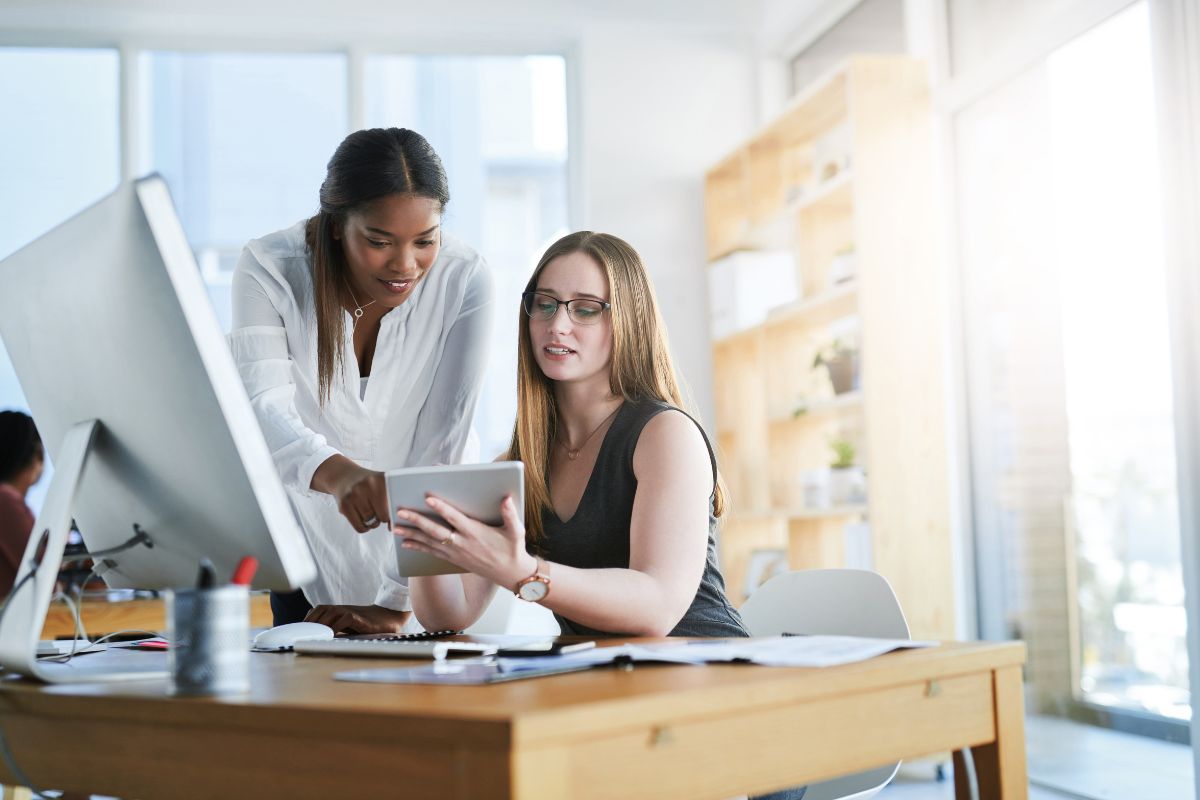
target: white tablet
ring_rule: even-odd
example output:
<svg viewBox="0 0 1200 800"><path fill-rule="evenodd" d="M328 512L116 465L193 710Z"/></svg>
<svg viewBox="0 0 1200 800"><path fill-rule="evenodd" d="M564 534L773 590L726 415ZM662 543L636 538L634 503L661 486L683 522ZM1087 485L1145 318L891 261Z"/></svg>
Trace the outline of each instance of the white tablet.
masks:
<svg viewBox="0 0 1200 800"><path fill-rule="evenodd" d="M524 519L524 463L517 461L491 463L410 468L388 471L386 475L388 506L391 510L393 529L399 534L412 525L395 518L396 509L402 507L421 513L439 523L445 522L426 505L425 499L428 494L433 494L447 501L467 515L490 525L501 525L500 504L510 493L516 503L518 516ZM402 549L402 535L397 535L395 543L396 557L401 577L460 573L466 571L453 564L429 554Z"/></svg>

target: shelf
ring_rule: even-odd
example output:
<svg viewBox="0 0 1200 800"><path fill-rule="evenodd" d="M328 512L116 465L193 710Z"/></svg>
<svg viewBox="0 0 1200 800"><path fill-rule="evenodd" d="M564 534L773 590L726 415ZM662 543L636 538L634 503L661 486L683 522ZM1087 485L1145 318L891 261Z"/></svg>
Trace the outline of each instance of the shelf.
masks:
<svg viewBox="0 0 1200 800"><path fill-rule="evenodd" d="M955 629L950 507L951 471L945 426L944 333L935 314L924 312L942 301L942 280L937 253L936 163L927 66L900 56L854 55L797 95L776 117L705 173L706 253L711 261L736 250L781 250L791 255L803 296L791 302L776 292L759 299L779 304L749 326L712 342L717 441L722 449L722 470L730 492L729 536L720 543L729 587L743 587L754 550L786 549L789 569L844 568L856 555L845 528L868 519L872 566L892 583L914 631L928 638L948 638ZM831 436L855 441L870 479L870 503L808 509L803 501L847 497L845 493L806 494L805 471L829 465ZM842 321L859 323L863 390L834 396L823 375L810 369L815 354L835 336ZM931 424L916 426L905 422L919 417ZM790 413L803 403L804 414Z"/></svg>
<svg viewBox="0 0 1200 800"><path fill-rule="evenodd" d="M731 512L731 517L750 520L755 519L759 520L773 518L812 520L819 519L834 519L844 517L866 516L869 507L865 504L859 504L843 505L817 509L802 508L790 509L771 509L763 511L739 511L735 509Z"/></svg>
<svg viewBox="0 0 1200 800"><path fill-rule="evenodd" d="M831 518L863 516L868 513L868 506L864 503L829 507L824 509L793 509L785 514L791 519L827 519Z"/></svg>
<svg viewBox="0 0 1200 800"><path fill-rule="evenodd" d="M812 193L786 203L772 204L776 210L766 213L760 212L738 219L734 225L726 224L726 229L710 243L710 263L740 250L780 249L789 246L795 217L799 214L817 210L833 212L849 215L853 212L852 170L848 169L819 186Z"/></svg>
<svg viewBox="0 0 1200 800"><path fill-rule="evenodd" d="M838 318L853 315L857 310L857 283L852 281L798 303L773 308L764 322L714 340L713 346L719 348L751 343L762 333L774 327L799 324L815 327L824 325Z"/></svg>
<svg viewBox="0 0 1200 800"><path fill-rule="evenodd" d="M823 325L835 319L854 314L857 309L858 281L850 281L820 294L794 304L777 308L770 313L763 327L767 328L799 323L803 323L813 326Z"/></svg>
<svg viewBox="0 0 1200 800"><path fill-rule="evenodd" d="M844 208L847 214L852 211L852 190L853 174L852 169L847 169L817 187L811 194L797 198L789 203L784 213L791 215L813 208L825 205Z"/></svg>
<svg viewBox="0 0 1200 800"><path fill-rule="evenodd" d="M773 426L794 424L807 420L849 411L861 412L863 408L863 395L860 389L828 399L816 401L808 404L804 413L799 415L792 413L772 417L768 423Z"/></svg>

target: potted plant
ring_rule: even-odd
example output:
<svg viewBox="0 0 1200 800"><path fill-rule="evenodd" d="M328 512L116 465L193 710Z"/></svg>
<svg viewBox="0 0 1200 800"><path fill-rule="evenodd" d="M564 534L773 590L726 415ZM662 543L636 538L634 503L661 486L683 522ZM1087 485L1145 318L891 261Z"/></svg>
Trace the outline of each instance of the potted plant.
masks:
<svg viewBox="0 0 1200 800"><path fill-rule="evenodd" d="M829 487L828 492L830 501L834 506L860 503L865 500L865 474L861 466L855 464L857 450L853 442L843 437L830 441L829 445L834 455L830 465Z"/></svg>
<svg viewBox="0 0 1200 800"><path fill-rule="evenodd" d="M813 369L825 368L827 372L835 394L840 395L859 389L859 350L856 346L835 338L829 345L817 351L812 364Z"/></svg>

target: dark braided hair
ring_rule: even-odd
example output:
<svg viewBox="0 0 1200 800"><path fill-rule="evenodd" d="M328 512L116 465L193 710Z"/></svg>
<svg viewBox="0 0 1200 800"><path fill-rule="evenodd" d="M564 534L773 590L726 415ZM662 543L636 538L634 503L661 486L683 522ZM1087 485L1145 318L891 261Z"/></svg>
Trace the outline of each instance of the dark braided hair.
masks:
<svg viewBox="0 0 1200 800"><path fill-rule="evenodd" d="M426 139L414 131L398 128L357 130L345 138L328 163L326 178L320 189L320 212L306 223L306 245L311 257L314 289L314 309L317 323L318 383L321 406L328 399L335 369L341 362L343 341L343 303L346 298L347 267L342 247L335 234L350 214L360 211L373 201L391 195L406 195L435 200L443 211L449 200L448 180L440 158Z"/></svg>
<svg viewBox="0 0 1200 800"><path fill-rule="evenodd" d="M33 463L34 459L43 455L43 448L41 440L33 420L29 415L18 411L7 410L0 412L0 482L7 482L16 477Z"/></svg>

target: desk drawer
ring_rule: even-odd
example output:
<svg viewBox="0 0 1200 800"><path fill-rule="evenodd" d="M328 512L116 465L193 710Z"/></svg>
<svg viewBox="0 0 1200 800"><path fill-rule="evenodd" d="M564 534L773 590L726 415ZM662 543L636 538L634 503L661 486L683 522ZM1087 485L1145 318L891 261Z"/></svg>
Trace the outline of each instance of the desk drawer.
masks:
<svg viewBox="0 0 1200 800"><path fill-rule="evenodd" d="M865 692L835 696L815 701L742 710L738 717L688 717L603 736L581 737L528 753L516 766L517 796L588 800L592 798L723 798L815 781L886 764L890 761L992 741L995 737L992 676L990 672Z"/></svg>

